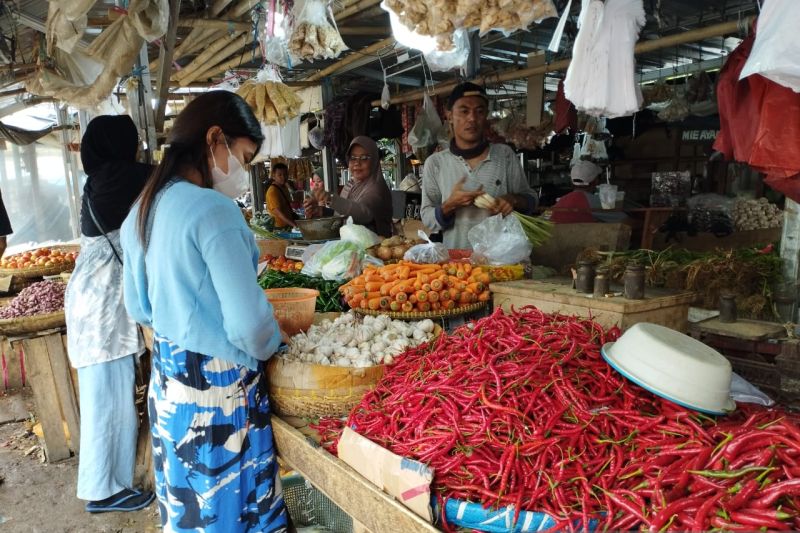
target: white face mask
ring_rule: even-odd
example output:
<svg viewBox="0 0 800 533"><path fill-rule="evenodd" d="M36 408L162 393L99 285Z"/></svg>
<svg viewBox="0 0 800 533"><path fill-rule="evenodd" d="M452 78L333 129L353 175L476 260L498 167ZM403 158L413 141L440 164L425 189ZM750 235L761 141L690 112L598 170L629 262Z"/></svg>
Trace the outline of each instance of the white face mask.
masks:
<svg viewBox="0 0 800 533"><path fill-rule="evenodd" d="M213 188L217 191L233 199L237 198L249 190L249 174L239 161L233 154L225 141L226 147L229 153L228 160L228 172L225 173L217 166L213 151L211 150L212 159L214 163L212 170L212 178Z"/></svg>

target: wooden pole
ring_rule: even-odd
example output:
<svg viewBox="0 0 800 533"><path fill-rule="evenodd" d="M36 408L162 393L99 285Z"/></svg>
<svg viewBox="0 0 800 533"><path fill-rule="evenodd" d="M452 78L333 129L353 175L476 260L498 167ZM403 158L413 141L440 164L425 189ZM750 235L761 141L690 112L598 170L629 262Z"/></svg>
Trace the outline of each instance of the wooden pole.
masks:
<svg viewBox="0 0 800 533"><path fill-rule="evenodd" d="M366 56L376 53L386 47L394 45L395 41L394 37L388 37L359 51L353 51L345 57L311 76L305 79L308 81L317 81L338 71L344 67Z"/></svg>
<svg viewBox="0 0 800 533"><path fill-rule="evenodd" d="M387 35L391 33L390 28L382 26L354 26L350 27L346 26L339 26L339 32L341 36L362 36L383 35Z"/></svg>
<svg viewBox="0 0 800 533"><path fill-rule="evenodd" d="M195 60L190 64L195 66L192 71L178 80L180 85L185 86L194 81L201 78L204 73L220 63L231 57L234 54L239 54L242 48L246 46L249 38L249 34L245 33L229 42L221 51L215 53L212 57L199 61Z"/></svg>
<svg viewBox="0 0 800 533"><path fill-rule="evenodd" d="M162 40L159 55L159 67L156 90L158 100L155 115L155 128L156 132L162 132L163 128L171 73L179 18L181 0L169 0L169 22L167 32Z"/></svg>
<svg viewBox="0 0 800 533"><path fill-rule="evenodd" d="M334 15L337 22L344 20L357 14L365 10L380 4L382 0L361 0L349 5Z"/></svg>
<svg viewBox="0 0 800 533"><path fill-rule="evenodd" d="M246 44L248 36L246 33L238 34L226 35L214 42L191 62L173 76L173 79L181 83L193 74L198 74L212 65L225 59L236 50L240 49ZM232 49L228 54L222 57L217 57L224 52L222 51Z"/></svg>
<svg viewBox="0 0 800 533"><path fill-rule="evenodd" d="M634 54L640 54L738 32L741 27L745 27L751 23L754 17L748 17L738 21L729 21L652 40L639 42L634 49ZM567 70L572 59L564 59L541 66L506 70L496 74L478 77L473 81L479 84L496 83L519 79L542 74ZM422 99L425 94L437 95L449 92L460 82L454 80L440 83L429 90L425 89L410 91L391 98L391 104L407 103ZM380 100L370 102L374 106L382 105Z"/></svg>
<svg viewBox="0 0 800 533"><path fill-rule="evenodd" d="M244 52L246 57L240 57L240 54L225 62L211 68L194 77L194 79L206 79L211 78L228 70L233 69L243 62L248 62L252 60L257 60L262 58L262 52L260 47L255 47L255 55L251 55L251 51L247 50Z"/></svg>
<svg viewBox="0 0 800 533"><path fill-rule="evenodd" d="M223 30L231 32L236 31L249 31L252 27L251 23L231 20L223 20L199 18L189 18L181 21L179 26L185 28L202 28L219 30Z"/></svg>

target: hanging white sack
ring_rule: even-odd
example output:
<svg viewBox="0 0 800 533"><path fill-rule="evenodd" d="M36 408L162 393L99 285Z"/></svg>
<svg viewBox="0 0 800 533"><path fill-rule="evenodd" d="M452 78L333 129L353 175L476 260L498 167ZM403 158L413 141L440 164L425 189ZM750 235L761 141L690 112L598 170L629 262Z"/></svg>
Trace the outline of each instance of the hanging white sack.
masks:
<svg viewBox="0 0 800 533"><path fill-rule="evenodd" d="M800 26L800 11L797 0L767 0L762 2L762 8L758 19L756 35L751 53L740 74L740 80L754 74L759 74L796 92L800 92L800 41L797 37L797 31Z"/></svg>

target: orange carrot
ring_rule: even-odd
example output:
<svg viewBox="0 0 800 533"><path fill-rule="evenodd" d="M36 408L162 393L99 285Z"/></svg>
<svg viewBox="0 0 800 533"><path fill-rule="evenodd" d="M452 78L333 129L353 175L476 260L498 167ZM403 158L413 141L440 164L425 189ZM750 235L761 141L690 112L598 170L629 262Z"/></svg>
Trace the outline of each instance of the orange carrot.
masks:
<svg viewBox="0 0 800 533"><path fill-rule="evenodd" d="M438 291L442 290L443 286L443 283L441 279L435 279L431 280L430 285L432 289Z"/></svg>
<svg viewBox="0 0 800 533"><path fill-rule="evenodd" d="M368 300L368 305L369 309L374 310L379 310L381 307L381 302L382 298L380 297L375 297L377 298L372 298Z"/></svg>
<svg viewBox="0 0 800 533"><path fill-rule="evenodd" d="M427 302L428 298L428 292L422 290L418 290L415 294L417 298L417 301L421 303L426 302Z"/></svg>
<svg viewBox="0 0 800 533"><path fill-rule="evenodd" d="M418 302L417 306L420 312L426 312L430 311L431 306L430 303L426 302Z"/></svg>
<svg viewBox="0 0 800 533"><path fill-rule="evenodd" d="M491 292L489 291L485 291L478 295L478 301L481 302L485 302L490 300L491 296Z"/></svg>
<svg viewBox="0 0 800 533"><path fill-rule="evenodd" d="M380 291L381 287L384 285L384 281L382 279L380 280L367 282L365 285L365 288L367 292L373 292Z"/></svg>
<svg viewBox="0 0 800 533"><path fill-rule="evenodd" d="M401 303L396 301L392 301L390 304L390 310L394 312L398 312L401 311L402 307Z"/></svg>
<svg viewBox="0 0 800 533"><path fill-rule="evenodd" d="M431 291L427 293L427 297L428 301L432 303L440 301L439 300L439 293L435 291Z"/></svg>
<svg viewBox="0 0 800 533"><path fill-rule="evenodd" d="M406 302L402 304L402 311L405 312L409 312L413 311L415 305L410 302Z"/></svg>
<svg viewBox="0 0 800 533"><path fill-rule="evenodd" d="M398 292L395 296L395 300L398 302L403 303L407 301L408 301L408 295L404 292Z"/></svg>
<svg viewBox="0 0 800 533"><path fill-rule="evenodd" d="M431 303L431 308L433 311L437 311L441 309L441 303L437 301L438 302L435 302Z"/></svg>

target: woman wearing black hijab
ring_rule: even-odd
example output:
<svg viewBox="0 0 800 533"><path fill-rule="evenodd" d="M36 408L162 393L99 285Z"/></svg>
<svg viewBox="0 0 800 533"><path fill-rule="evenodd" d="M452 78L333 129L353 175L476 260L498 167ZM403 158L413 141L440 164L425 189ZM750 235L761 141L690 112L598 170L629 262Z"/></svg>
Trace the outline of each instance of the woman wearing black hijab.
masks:
<svg viewBox="0 0 800 533"><path fill-rule="evenodd" d="M77 497L87 501L87 512L130 511L144 508L154 500L154 494L133 489L133 482L138 424L138 417L134 402L136 360L145 349L138 327L125 310L122 289L122 251L119 240L119 228L142 189L152 167L136 162L138 132L130 116L98 116L88 124L81 143L81 160L87 176L81 208L81 251L67 288L65 306L68 332L68 350L71 363L78 371L81 415L80 450Z"/></svg>

